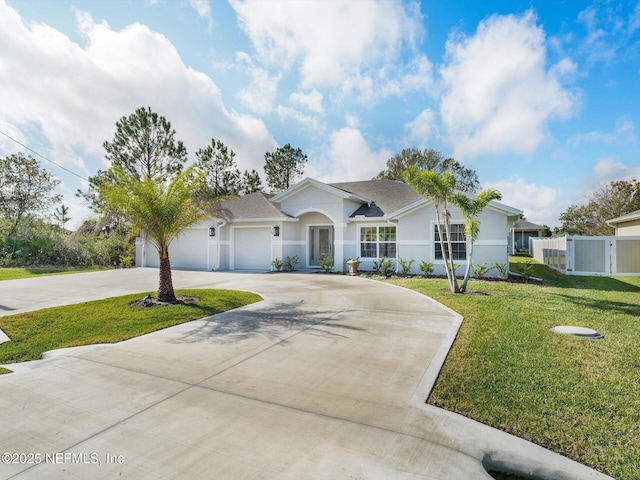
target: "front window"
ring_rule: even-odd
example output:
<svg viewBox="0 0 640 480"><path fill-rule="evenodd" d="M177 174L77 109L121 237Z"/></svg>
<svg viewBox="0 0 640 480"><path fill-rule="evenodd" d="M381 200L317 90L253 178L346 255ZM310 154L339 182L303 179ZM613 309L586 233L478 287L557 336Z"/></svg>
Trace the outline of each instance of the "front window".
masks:
<svg viewBox="0 0 640 480"><path fill-rule="evenodd" d="M396 258L396 226L375 226L373 227L361 227L360 234L360 257L369 258L380 258L384 257L391 258Z"/></svg>
<svg viewBox="0 0 640 480"><path fill-rule="evenodd" d="M464 224L452 224L450 229L451 231L451 244L452 256L454 260L466 260L466 240ZM440 238L437 225L434 224L435 254L435 260L442 260L443 258L440 242ZM445 251L448 247L446 233L443 225L440 226L444 237L444 245Z"/></svg>

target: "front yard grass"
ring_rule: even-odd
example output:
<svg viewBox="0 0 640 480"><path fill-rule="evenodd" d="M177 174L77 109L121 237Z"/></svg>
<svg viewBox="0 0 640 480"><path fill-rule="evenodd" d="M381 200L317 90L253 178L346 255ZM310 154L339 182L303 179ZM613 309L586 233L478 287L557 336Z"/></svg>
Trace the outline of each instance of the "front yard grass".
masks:
<svg viewBox="0 0 640 480"><path fill-rule="evenodd" d="M232 290L197 289L176 291L176 295L197 297L200 299L193 303L151 308L139 307L130 307L130 302L141 299L145 293L124 296L66 306L49 308L36 311L0 317L0 327L12 340L0 345L0 365L39 359L44 352L61 348L101 343L114 343L161 329L226 311L259 301L261 297L254 293Z"/></svg>
<svg viewBox="0 0 640 480"><path fill-rule="evenodd" d="M446 279L391 279L392 283L424 293L463 315L464 321L428 402L434 405L453 411L529 440L621 480L640 479L640 277L577 277L560 275L541 265L535 265L533 275L544 279L542 284L471 281L468 288L481 294L456 295L448 292ZM592 328L605 335L603 340L584 339L552 333L549 328L558 325L572 325ZM520 263L532 259L512 258L512 271L518 271Z"/></svg>
<svg viewBox="0 0 640 480"><path fill-rule="evenodd" d="M52 266L50 267L0 267L0 281L4 280L8 280L46 275L50 275L76 273L95 271L103 270L112 268L114 267L85 267L87 268L63 267Z"/></svg>

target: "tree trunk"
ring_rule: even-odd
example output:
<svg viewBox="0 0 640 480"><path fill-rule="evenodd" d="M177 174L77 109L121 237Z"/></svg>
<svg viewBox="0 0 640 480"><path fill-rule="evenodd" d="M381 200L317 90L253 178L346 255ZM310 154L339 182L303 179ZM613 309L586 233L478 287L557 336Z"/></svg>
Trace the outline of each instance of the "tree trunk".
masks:
<svg viewBox="0 0 640 480"><path fill-rule="evenodd" d="M460 293L455 270L454 263L451 240L450 214L446 206L444 212L445 229L447 240L448 254L447 256L443 255L445 258L445 262L448 266L448 270L450 270L451 274L449 279L450 281L450 288L452 293Z"/></svg>
<svg viewBox="0 0 640 480"><path fill-rule="evenodd" d="M159 255L160 259L159 276L158 300L169 303L177 303L172 282L172 276L168 252L160 252Z"/></svg>
<svg viewBox="0 0 640 480"><path fill-rule="evenodd" d="M460 288L461 293L465 293L466 291L466 287L470 277L471 268L472 268L473 246L473 241L469 242L469 255L467 261L467 266L462 284Z"/></svg>

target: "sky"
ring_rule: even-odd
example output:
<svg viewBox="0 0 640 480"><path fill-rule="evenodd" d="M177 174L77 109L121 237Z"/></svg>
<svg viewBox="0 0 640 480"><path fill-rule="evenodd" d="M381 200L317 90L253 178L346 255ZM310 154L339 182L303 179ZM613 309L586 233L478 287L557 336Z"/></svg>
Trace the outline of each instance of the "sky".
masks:
<svg viewBox="0 0 640 480"><path fill-rule="evenodd" d="M239 169L257 169L264 180L264 154L288 143L309 155L304 176L330 182L368 180L384 169L388 159L405 148L432 148L476 170L483 188L497 188L503 195L502 203L521 209L530 222L560 227L559 215L570 205L583 202L587 194L609 181L640 178L638 126L640 119L640 1L521 0L449 1L337 0L0 0L0 157L24 151L41 160L41 166L62 180L58 189L70 211L72 229L93 214L74 193L87 187L86 178L107 167L102 143L113 139L116 121L145 106L168 119L189 152L190 161L215 138L234 150ZM24 149L18 142L58 164L61 168Z"/></svg>

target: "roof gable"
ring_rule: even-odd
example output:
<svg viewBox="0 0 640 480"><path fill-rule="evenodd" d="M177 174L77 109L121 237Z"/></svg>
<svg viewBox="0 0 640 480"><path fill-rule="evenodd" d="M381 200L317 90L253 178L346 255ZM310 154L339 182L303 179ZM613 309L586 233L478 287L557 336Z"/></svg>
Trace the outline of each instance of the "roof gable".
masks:
<svg viewBox="0 0 640 480"><path fill-rule="evenodd" d="M364 202L369 202L370 200L355 193L340 189L330 184L327 184L311 178L305 178L305 179L284 191L279 193L272 197L272 201L276 202L280 202L311 186L315 187L321 190L339 197Z"/></svg>
<svg viewBox="0 0 640 480"><path fill-rule="evenodd" d="M424 198L409 185L402 182L384 179L381 180L373 180L354 182L331 183L330 185L336 188L370 199L370 202L362 206L352 214L352 217L356 215L363 215L367 217L376 217L387 216Z"/></svg>
<svg viewBox="0 0 640 480"><path fill-rule="evenodd" d="M279 204L273 202L271 198L266 194L262 192L256 192L246 195L226 200L220 203L220 207L232 220L269 219L280 218L284 219L289 217L280 210Z"/></svg>
<svg viewBox="0 0 640 480"><path fill-rule="evenodd" d="M613 226L619 223L621 223L640 219L640 210L637 210L621 216L610 220L607 220L606 223Z"/></svg>

